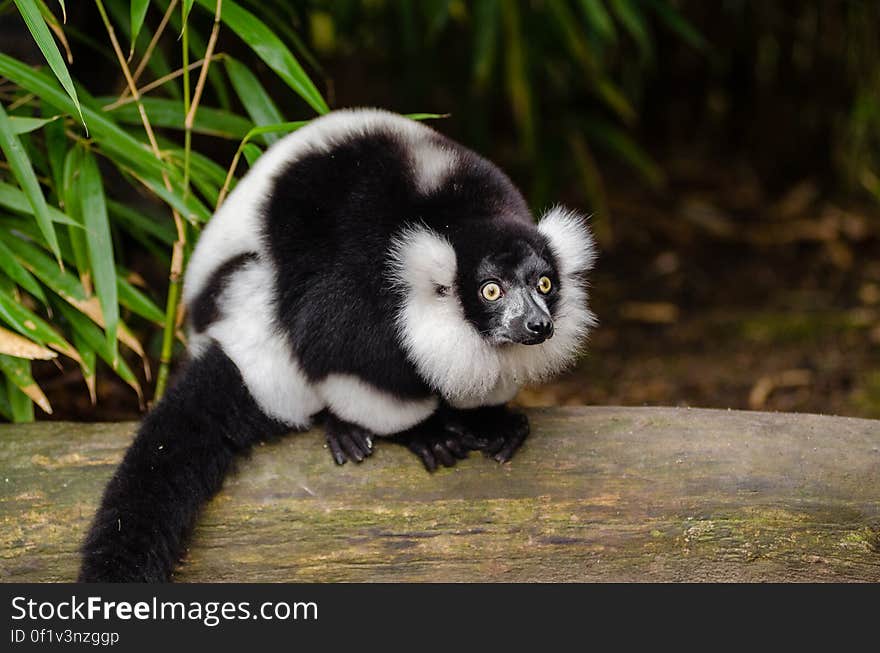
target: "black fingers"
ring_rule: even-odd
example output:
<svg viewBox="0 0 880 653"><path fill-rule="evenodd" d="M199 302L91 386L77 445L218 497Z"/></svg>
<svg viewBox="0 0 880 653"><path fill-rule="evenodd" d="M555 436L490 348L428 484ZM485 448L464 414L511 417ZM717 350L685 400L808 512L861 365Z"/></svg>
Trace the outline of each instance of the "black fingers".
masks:
<svg viewBox="0 0 880 653"><path fill-rule="evenodd" d="M529 434L530 429L527 417L523 414L511 411L505 407L493 407L466 411L457 411L448 418L443 427L455 437L458 444L466 449L482 451L486 455L502 463L509 461L521 446Z"/></svg>
<svg viewBox="0 0 880 653"><path fill-rule="evenodd" d="M328 432L327 431L326 438L327 442L334 460L337 465L342 465L347 461L347 457L343 451L337 437Z"/></svg>
<svg viewBox="0 0 880 653"><path fill-rule="evenodd" d="M526 416L518 413L510 413L510 418L509 429L501 447L492 451L490 455L499 462L508 462L523 443L530 433L530 426Z"/></svg>
<svg viewBox="0 0 880 653"><path fill-rule="evenodd" d="M331 416L326 422L326 439L335 463L341 465L349 460L360 463L373 452L373 437L371 433L353 424L348 423Z"/></svg>
<svg viewBox="0 0 880 653"><path fill-rule="evenodd" d="M407 445L408 449L414 453L422 462L427 470L427 471L432 472L436 471L437 467L437 462L435 457L431 450L430 445L420 438L413 438Z"/></svg>
<svg viewBox="0 0 880 653"><path fill-rule="evenodd" d="M447 449L458 459L465 459L468 455L468 447L461 442L458 438L448 437L444 442Z"/></svg>
<svg viewBox="0 0 880 653"><path fill-rule="evenodd" d="M466 458L469 451L459 443L455 437L438 437L415 435L410 435L407 444L408 449L418 456L428 471L433 472L440 466L451 467L455 465L458 460Z"/></svg>

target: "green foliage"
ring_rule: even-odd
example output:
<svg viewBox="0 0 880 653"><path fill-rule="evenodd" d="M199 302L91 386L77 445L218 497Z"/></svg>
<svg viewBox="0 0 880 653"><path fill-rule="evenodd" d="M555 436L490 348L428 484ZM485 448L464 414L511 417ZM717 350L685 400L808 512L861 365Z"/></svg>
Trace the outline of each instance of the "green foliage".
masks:
<svg viewBox="0 0 880 653"><path fill-rule="evenodd" d="M558 199L559 187L568 181L585 191L598 214L595 223L606 243L611 238L604 195L596 167L588 164L598 149L630 167L643 182L656 187L664 183L663 174L632 136L638 121L637 107L642 78L656 65L656 37L663 30L699 51L707 48L704 40L669 0L439 0L435 2L409 2L405 0L341 1L315 0L303 2L240 0L277 16L272 25L286 22L311 27L308 34L313 48L327 57L358 57L381 69L394 71L410 94L408 101L421 102L445 85L459 91L469 85L461 76L470 73L469 95L455 98L458 109L452 120L461 120L469 142L481 150L497 152L490 139L499 134L499 123L512 122L518 144L502 163L521 179L532 179L528 195L536 209Z"/></svg>
<svg viewBox="0 0 880 653"><path fill-rule="evenodd" d="M488 139L490 116L499 109L513 123L519 142L513 158L535 171L532 198L537 205L546 201L552 179L574 170L597 208L603 207L602 185L592 148L610 151L651 184L662 184L662 173L633 139L639 74L654 65L656 27L661 25L697 49L706 44L668 0L434 0L419 3L402 0L287 1L277 0L97 0L75 10L96 12L92 29L69 23L64 2L16 0L0 4L0 13L19 14L47 65L34 67L0 52L0 140L5 162L0 169L0 416L15 420L33 419L33 402L46 412L52 409L31 373L32 360L63 356L78 365L94 402L98 358L141 396L142 389L130 361L139 356L148 372L147 353L135 333L163 329L157 392L161 394L179 321L180 274L200 229L233 186L236 175L255 162L266 147L329 107L300 61L319 76L324 73L312 50L326 57L359 55L388 57L388 70L404 69L396 87L418 89L422 72L442 60L448 74L469 76L471 95L460 104L472 108L472 142ZM69 54L68 35L76 54L89 50L115 66L122 90L113 96L95 97L96 79L73 79L58 44ZM140 251L169 269L168 289L138 287L126 264ZM553 110L569 102L591 108L556 119ZM472 47L449 50L449 41L463 36Z"/></svg>
<svg viewBox="0 0 880 653"><path fill-rule="evenodd" d="M167 65L206 56L212 30L230 30L289 87L305 108L303 118L329 110L325 101L294 55L263 21L231 0L178 3L168 29L159 36L157 48L147 51L169 2L106 0L109 12L97 1L103 34L93 30L93 42L104 36L100 49L117 63L123 80L142 68L159 82L135 102L128 88L116 97L93 98L86 90L88 80L74 81L50 31L50 24L59 39L65 17L57 18L41 1L16 0L1 11L18 11L49 67L36 69L0 52L0 75L7 80L0 104L0 144L5 162L0 173L0 416L17 421L34 419L33 403L51 413L50 403L32 376L32 360L63 356L78 365L94 402L97 358L141 396L141 384L128 361L133 354L147 364L145 350L129 326L150 323L176 333L177 298L161 309L152 290L136 288L125 265L129 249L144 249L170 265L175 242L182 253L192 250L180 238L195 239L199 226L208 220L219 199L234 182L234 166L222 167L192 148L192 132L237 143L251 165L262 151L249 140L258 137L266 145L308 121L286 122L257 77L244 65L215 49L209 62L211 95L203 91L202 64L182 76ZM166 207L153 215L128 205L132 196L147 197L147 204ZM209 105L211 97L235 97L244 111ZM111 39L110 29L129 38L124 44ZM179 289L179 269L170 284ZM212 20L219 4L221 12L216 26ZM185 115L189 111L194 119L188 129Z"/></svg>

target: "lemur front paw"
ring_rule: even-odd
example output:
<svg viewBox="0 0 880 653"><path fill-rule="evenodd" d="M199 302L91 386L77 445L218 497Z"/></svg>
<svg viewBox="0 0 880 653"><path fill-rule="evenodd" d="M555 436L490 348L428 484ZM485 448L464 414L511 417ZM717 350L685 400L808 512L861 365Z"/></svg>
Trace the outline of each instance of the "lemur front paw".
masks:
<svg viewBox="0 0 880 653"><path fill-rule="evenodd" d="M505 406L494 406L465 410L454 410L447 416L444 427L446 431L456 436L460 441L468 444L469 448L482 451L488 456L502 463L509 461L531 432L528 418L524 414L510 410Z"/></svg>
<svg viewBox="0 0 880 653"><path fill-rule="evenodd" d="M334 461L339 465L345 464L348 460L359 463L373 453L373 434L357 425L343 421L332 415L328 415L325 425L326 440Z"/></svg>

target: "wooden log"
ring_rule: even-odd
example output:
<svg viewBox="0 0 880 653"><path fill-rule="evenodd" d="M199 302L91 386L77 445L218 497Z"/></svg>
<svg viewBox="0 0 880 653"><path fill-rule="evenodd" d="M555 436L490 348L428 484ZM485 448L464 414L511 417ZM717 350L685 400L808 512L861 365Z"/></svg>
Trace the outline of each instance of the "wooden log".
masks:
<svg viewBox="0 0 880 653"><path fill-rule="evenodd" d="M187 558L175 579L184 581L880 581L880 421L805 415L657 408L594 408L532 410L533 435L511 464L501 466L476 454L456 467L430 476L406 450L380 441L376 454L362 465L334 466L318 432L296 435L257 448L202 515ZM0 581L70 581L76 576L79 544L104 486L133 434L134 424L41 423L0 427Z"/></svg>

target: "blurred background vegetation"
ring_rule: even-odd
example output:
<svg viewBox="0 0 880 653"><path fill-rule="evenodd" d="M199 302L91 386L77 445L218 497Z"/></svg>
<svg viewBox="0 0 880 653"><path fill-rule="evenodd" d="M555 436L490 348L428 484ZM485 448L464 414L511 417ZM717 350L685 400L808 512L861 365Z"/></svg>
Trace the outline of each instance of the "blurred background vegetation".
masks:
<svg viewBox="0 0 880 653"><path fill-rule="evenodd" d="M500 164L522 188L536 211L558 200L590 212L603 250L593 284L594 305L602 323L579 367L552 385L524 390L518 401L527 405L582 403L663 404L808 411L880 417L880 5L854 1L771 2L664 0L194 0L4 0L0 6L0 416L12 420L52 417L85 420L135 418L163 386L170 364L181 355L178 277L200 229L236 180L272 142L330 108L371 105L414 114Z"/></svg>

